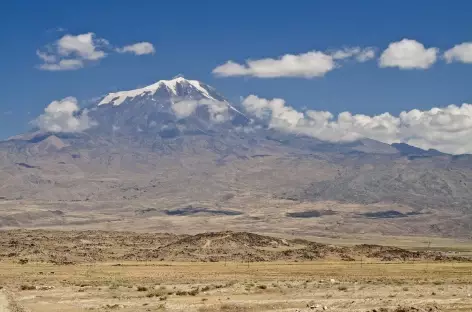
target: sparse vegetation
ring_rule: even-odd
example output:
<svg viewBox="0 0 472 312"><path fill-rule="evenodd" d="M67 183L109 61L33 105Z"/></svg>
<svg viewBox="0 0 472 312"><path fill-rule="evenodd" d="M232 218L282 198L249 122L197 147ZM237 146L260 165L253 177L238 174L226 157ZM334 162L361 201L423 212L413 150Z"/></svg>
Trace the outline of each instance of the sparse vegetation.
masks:
<svg viewBox="0 0 472 312"><path fill-rule="evenodd" d="M109 287L110 290L115 290L119 288L121 286L117 283L112 283Z"/></svg>
<svg viewBox="0 0 472 312"><path fill-rule="evenodd" d="M468 290L467 285L472 282L472 276L460 273L472 270L472 263L466 262L452 264L445 262L423 261L385 263L370 261L361 261L346 262L339 260L308 262L252 262L249 268L239 262L175 262L171 263L158 261L121 261L119 266L98 262L93 265L55 265L33 261L18 266L18 258L11 261L0 261L0 277L8 290L21 291L34 290L33 294L24 293L20 302L28 307L33 307L40 302L44 304L68 304L64 297L74 293L74 304L82 304L82 300L92 307L91 302L97 302L93 308L97 311L120 310L137 312L160 311L172 311L177 306L184 306L190 302L195 310L211 312L224 311L249 312L279 310L293 311L311 302L320 311L326 303L329 311L346 312L359 309L356 303L362 300L365 311L378 310L386 301L391 306L407 303L420 308L435 295L444 302L454 297L454 303L464 311L472 310L472 302L467 298ZM352 296L356 302L351 304L344 298ZM42 290L48 290L47 295Z"/></svg>
<svg viewBox="0 0 472 312"><path fill-rule="evenodd" d="M150 298L155 297L159 297L167 295L167 291L159 289L149 291L146 295L146 297Z"/></svg>
<svg viewBox="0 0 472 312"><path fill-rule="evenodd" d="M202 307L198 308L198 312L219 312L217 311L226 312L241 312L252 311L247 307L239 304L229 303L224 303L218 306Z"/></svg>
<svg viewBox="0 0 472 312"><path fill-rule="evenodd" d="M34 290L37 288L33 285L23 284L20 286L20 290Z"/></svg>

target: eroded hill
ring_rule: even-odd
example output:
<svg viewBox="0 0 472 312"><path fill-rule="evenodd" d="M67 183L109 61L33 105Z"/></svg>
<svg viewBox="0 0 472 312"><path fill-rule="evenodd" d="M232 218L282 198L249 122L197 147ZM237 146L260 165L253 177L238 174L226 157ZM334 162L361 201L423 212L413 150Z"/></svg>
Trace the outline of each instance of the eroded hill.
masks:
<svg viewBox="0 0 472 312"><path fill-rule="evenodd" d="M126 232L86 231L81 232L71 231L44 231L40 230L32 231L16 230L2 232L0 240L0 261L17 261L21 263L34 262L46 262L58 264L71 264L89 262L120 261L148 261L219 262L223 261L250 262L273 261L305 261L322 259L352 261L360 259L382 261L409 261L422 260L443 261L447 260L468 261L466 258L450 256L440 252L414 251L393 247L366 244L347 247L328 245L300 239L294 239L290 240L244 232L210 232L193 235L179 235L163 233L152 233L142 234Z"/></svg>

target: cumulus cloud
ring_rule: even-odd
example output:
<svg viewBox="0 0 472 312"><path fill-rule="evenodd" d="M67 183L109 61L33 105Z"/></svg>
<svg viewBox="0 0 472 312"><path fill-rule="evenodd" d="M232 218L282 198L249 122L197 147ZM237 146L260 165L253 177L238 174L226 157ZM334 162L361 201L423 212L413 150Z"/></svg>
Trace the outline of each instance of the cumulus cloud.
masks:
<svg viewBox="0 0 472 312"><path fill-rule="evenodd" d="M365 62L375 57L375 49L371 47L366 48L356 47L347 47L342 49L327 52L317 51L312 51L305 53L295 55L291 54L284 55L276 59L272 58L267 58L256 60L247 60L245 64L239 64L231 60L217 67L213 70L213 74L220 77L241 76L251 76L259 78L296 77L308 78L321 77L342 65L339 61L352 59L358 62Z"/></svg>
<svg viewBox="0 0 472 312"><path fill-rule="evenodd" d="M43 62L48 63L55 63L57 59L57 57L55 55L46 53L47 52L42 52L38 50L36 52L37 55Z"/></svg>
<svg viewBox="0 0 472 312"><path fill-rule="evenodd" d="M76 35L66 34L53 43L47 45L35 52L42 62L37 68L41 70L52 71L59 71L76 70L84 67L90 63L96 62L108 56L110 52L114 51L108 40L98 37L92 32ZM129 52L138 55L150 54L155 52L153 45L147 42L143 42L135 44L122 47L114 50L121 53Z"/></svg>
<svg viewBox="0 0 472 312"><path fill-rule="evenodd" d="M447 63L456 62L468 63L472 63L472 42L466 42L454 46L454 47L446 51L443 55Z"/></svg>
<svg viewBox="0 0 472 312"><path fill-rule="evenodd" d="M376 49L372 47L368 47L363 49L360 47L346 47L346 48L332 52L332 56L335 60L339 60L348 59L352 58L359 62L365 62L375 58L376 50Z"/></svg>
<svg viewBox="0 0 472 312"><path fill-rule="evenodd" d="M353 46L336 50L314 51L298 54L288 54L275 58L249 59L241 64L231 60L213 69L213 74L220 77L247 76L262 78L293 77L309 78L322 77L332 70L342 67L345 61L351 60L359 63L363 63L376 58L377 47L365 47ZM426 47L421 43L415 40L405 38L399 41L390 43L386 49L381 53L378 62L380 68L393 67L404 69L427 69L437 62L441 50L435 47ZM442 58L448 63L457 62L472 63L472 42L464 42L453 47L442 54Z"/></svg>
<svg viewBox="0 0 472 312"><path fill-rule="evenodd" d="M121 48L116 49L120 53L132 53L136 55L140 55L153 54L155 53L155 50L154 45L148 42L141 42L134 44L125 46Z"/></svg>
<svg viewBox="0 0 472 312"><path fill-rule="evenodd" d="M96 38L95 34L90 32L90 33L83 34L75 36L71 35L65 35L57 41L57 50L60 55L66 57L72 56L79 57L84 60L98 60L104 58L107 54L101 49L109 45L108 40Z"/></svg>
<svg viewBox="0 0 472 312"><path fill-rule="evenodd" d="M291 129L295 128L304 117L303 113L298 112L294 108L285 105L285 100L276 98L271 100L261 98L251 95L244 99L242 103L246 110L248 112L263 120L269 121L269 126L276 128L282 128Z"/></svg>
<svg viewBox="0 0 472 312"><path fill-rule="evenodd" d="M365 62L375 58L376 54L376 49L372 47L371 47L361 50L356 56L356 60L359 62Z"/></svg>
<svg viewBox="0 0 472 312"><path fill-rule="evenodd" d="M198 105L198 101L194 100L181 100L183 101L173 102L172 107L172 109L178 118L186 118L195 112L196 109Z"/></svg>
<svg viewBox="0 0 472 312"><path fill-rule="evenodd" d="M68 97L61 100L51 102L45 109L43 114L34 120L33 124L44 131L53 132L81 132L90 128L97 124L89 118L87 110L80 111L77 99L73 97Z"/></svg>
<svg viewBox="0 0 472 312"><path fill-rule="evenodd" d="M349 58L359 53L360 52L360 48L358 47L348 47L350 48L346 48L332 52L332 54L331 54L334 59L344 59Z"/></svg>
<svg viewBox="0 0 472 312"><path fill-rule="evenodd" d="M207 99L203 99L199 100L185 100L173 102L172 109L178 118L186 118L195 113L199 106L206 106L210 117L210 120L216 123L220 123L229 120L228 107L229 109L228 103L224 102Z"/></svg>
<svg viewBox="0 0 472 312"><path fill-rule="evenodd" d="M427 48L421 43L417 41L409 39L403 39L401 41L390 43L387 49L383 51L380 57L379 64L380 67L397 67L401 69L426 69L432 66L436 62L439 49L433 47Z"/></svg>
<svg viewBox="0 0 472 312"><path fill-rule="evenodd" d="M252 76L260 78L291 77L299 77L310 78L323 76L328 72L334 69L336 65L332 56L319 51L314 51L297 55L287 54L277 59L268 58L257 60L247 60L245 65L241 65L230 61L220 66L216 67L213 71L215 75L224 77L233 76Z"/></svg>
<svg viewBox="0 0 472 312"><path fill-rule="evenodd" d="M93 32L77 35L65 35L52 44L46 46L41 50L36 51L37 56L44 62L37 67L42 70L53 71L75 70L82 68L88 62L97 61L106 57L107 53L103 50L109 46L109 42L105 39L97 38Z"/></svg>
<svg viewBox="0 0 472 312"><path fill-rule="evenodd" d="M84 67L84 63L82 60L78 59L64 59L57 62L51 63L46 63L39 65L39 69L43 70L52 71L74 70Z"/></svg>
<svg viewBox="0 0 472 312"><path fill-rule="evenodd" d="M442 108L434 108L424 111L417 110L403 111L397 116L388 113L372 116L343 112L335 116L331 112L310 110L301 112L286 104L283 99L269 99L260 98L254 95L250 95L241 102L247 112L255 117L266 121L269 127L293 133L305 135L332 142L347 142L365 138L369 138L390 144L402 142L425 149L435 149L445 152L455 154L472 153L472 108L472 104L452 105Z"/></svg>

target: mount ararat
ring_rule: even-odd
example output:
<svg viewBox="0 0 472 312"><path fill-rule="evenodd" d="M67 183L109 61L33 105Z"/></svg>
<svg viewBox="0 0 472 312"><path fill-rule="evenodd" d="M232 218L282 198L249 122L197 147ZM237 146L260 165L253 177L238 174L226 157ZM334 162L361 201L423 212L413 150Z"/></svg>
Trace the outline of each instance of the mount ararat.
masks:
<svg viewBox="0 0 472 312"><path fill-rule="evenodd" d="M74 101L70 99L72 110L48 112L36 120L36 129L0 142L0 205L9 208L0 214L0 227L53 227L104 228L191 231L231 229L311 235L337 235L341 233L408 234L469 237L472 205L472 155L451 155L434 150L424 150L402 143L389 145L368 138L343 142L327 142L302 133L284 131L267 122L267 116L255 115L243 105L231 103L213 88L199 81L178 77L171 80L162 80L141 89L111 93L90 107L76 112Z"/></svg>

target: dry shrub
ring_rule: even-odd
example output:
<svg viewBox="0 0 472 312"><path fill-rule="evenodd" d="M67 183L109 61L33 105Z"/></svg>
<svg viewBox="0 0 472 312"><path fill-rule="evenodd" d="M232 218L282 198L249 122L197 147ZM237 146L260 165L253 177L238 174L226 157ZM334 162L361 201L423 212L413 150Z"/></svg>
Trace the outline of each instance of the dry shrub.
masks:
<svg viewBox="0 0 472 312"><path fill-rule="evenodd" d="M146 297L150 298L155 297L159 297L166 296L168 292L162 289L156 289L151 291L146 294Z"/></svg>
<svg viewBox="0 0 472 312"><path fill-rule="evenodd" d="M245 312L252 311L247 307L242 305L229 303L225 303L218 306L202 307L198 308L198 312L215 312L219 311L230 312Z"/></svg>
<svg viewBox="0 0 472 312"><path fill-rule="evenodd" d="M32 285L28 285L24 284L20 286L20 290L35 290L36 288L36 287Z"/></svg>

